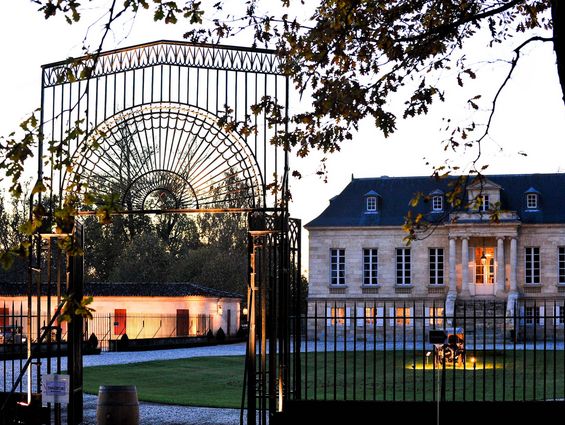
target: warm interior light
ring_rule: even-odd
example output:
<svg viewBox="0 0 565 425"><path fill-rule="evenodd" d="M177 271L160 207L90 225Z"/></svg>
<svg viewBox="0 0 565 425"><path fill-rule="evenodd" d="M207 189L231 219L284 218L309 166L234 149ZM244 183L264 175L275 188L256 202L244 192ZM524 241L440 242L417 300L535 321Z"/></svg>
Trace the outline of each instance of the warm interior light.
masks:
<svg viewBox="0 0 565 425"><path fill-rule="evenodd" d="M471 363L474 363L472 364L476 363L476 358L475 357L471 357Z"/></svg>
<svg viewBox="0 0 565 425"><path fill-rule="evenodd" d="M278 402L277 411L282 413L283 409L283 384L282 373L282 369L279 369L278 389Z"/></svg>
<svg viewBox="0 0 565 425"><path fill-rule="evenodd" d="M243 315L246 316L248 315L248 311L247 307L244 307L242 311Z"/></svg>
<svg viewBox="0 0 565 425"><path fill-rule="evenodd" d="M481 263L484 265L486 264L487 260L487 258L484 251L483 252L483 253L480 259Z"/></svg>
<svg viewBox="0 0 565 425"><path fill-rule="evenodd" d="M221 304L219 302L217 305L217 309L218 315L222 315L223 313L223 308Z"/></svg>

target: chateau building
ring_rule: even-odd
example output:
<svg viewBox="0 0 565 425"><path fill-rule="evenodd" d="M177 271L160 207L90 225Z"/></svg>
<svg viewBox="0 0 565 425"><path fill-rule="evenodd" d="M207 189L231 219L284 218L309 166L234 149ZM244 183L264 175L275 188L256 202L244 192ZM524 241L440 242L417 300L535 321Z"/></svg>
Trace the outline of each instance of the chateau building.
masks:
<svg viewBox="0 0 565 425"><path fill-rule="evenodd" d="M452 210L446 197L453 191L456 176L438 180L428 177L403 177L353 178L341 193L330 200L329 206L316 218L305 226L309 233L309 280L308 311L310 316L323 314L332 318L331 323L353 317L391 317L398 324L410 325L410 317L416 314L431 318L452 316L461 305L477 300L504 306L502 314L509 318L517 314L525 318L524 323L542 324L545 316L557 327L563 327L565 288L565 198L562 191L565 187L565 174L522 174L518 175L496 175L468 180L462 187L460 208ZM425 236L407 245L404 239L407 235L402 227L409 209L414 215L421 214L432 227ZM410 208L410 202L418 192L423 195L416 207ZM413 312L416 299L428 306ZM493 211L498 217L493 221Z"/></svg>

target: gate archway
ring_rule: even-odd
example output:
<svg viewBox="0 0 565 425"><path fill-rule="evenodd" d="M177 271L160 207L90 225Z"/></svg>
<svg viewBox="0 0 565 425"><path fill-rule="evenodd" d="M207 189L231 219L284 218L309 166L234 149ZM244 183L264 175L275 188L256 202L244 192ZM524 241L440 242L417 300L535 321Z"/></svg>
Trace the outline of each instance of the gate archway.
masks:
<svg viewBox="0 0 565 425"><path fill-rule="evenodd" d="M86 57L45 65L42 69L42 103L38 152L38 179L48 178L52 189L46 194L51 204L61 202L69 192L89 192L100 198L110 198L120 206L114 214L157 213L246 213L249 217L249 271L248 294L250 328L246 358L246 376L247 424L264 423L300 385L299 380L290 380L297 367L291 366L290 328L291 292L299 294L300 252L300 222L289 217L287 204L288 178L288 153L269 141L277 134L287 130L286 125L270 123L264 113L251 114L251 106L272 98L283 105L284 124L288 114L289 80L279 69L279 60L274 51L162 41L102 53L96 57ZM49 295L63 289L76 302L82 298L83 274L82 257L70 255L57 273L67 276L66 282L53 278L52 265L46 258L45 241L57 237L48 229L35 238L28 286L47 284ZM69 425L82 422L82 318L74 314L68 332L68 369L70 377ZM33 363L34 354L30 348L25 368L34 374L39 393L41 369ZM28 294L30 318L37 298L37 306L43 291L30 290ZM75 223L73 243L80 245L82 239L80 223ZM237 130L243 122L255 130L241 135ZM44 170L43 157L51 156L53 166ZM50 340L38 328L37 341ZM92 211L80 210L78 215L90 215Z"/></svg>
<svg viewBox="0 0 565 425"><path fill-rule="evenodd" d="M86 140L78 143L71 155L69 171L64 173L61 190L65 190L75 182L81 182L99 196L118 196L123 210L143 210L192 209L228 207L264 208L263 195L264 182L257 162L250 147L237 132L224 130L217 124L221 118L197 106L168 103L146 104L130 108L114 115L99 125Z"/></svg>

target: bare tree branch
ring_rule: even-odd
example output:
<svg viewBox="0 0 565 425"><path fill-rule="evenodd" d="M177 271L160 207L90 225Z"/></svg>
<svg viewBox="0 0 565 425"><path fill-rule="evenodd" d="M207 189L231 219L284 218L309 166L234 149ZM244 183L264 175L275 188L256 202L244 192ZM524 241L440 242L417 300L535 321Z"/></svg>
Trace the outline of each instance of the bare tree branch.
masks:
<svg viewBox="0 0 565 425"><path fill-rule="evenodd" d="M406 37L402 37L395 40L398 42L408 42L419 41L433 35L439 34L443 34L465 24L479 21L483 19L503 12L510 9L519 4L524 2L524 0L513 0L498 8L488 10L482 13L469 15L447 24L440 25L426 32ZM557 0L553 0L553 2L557 2Z"/></svg>
<svg viewBox="0 0 565 425"><path fill-rule="evenodd" d="M476 142L478 145L479 151L477 156L473 163L475 165L479 159L481 155L481 143L485 137L489 134L490 127L494 116L498 100L500 95L510 79L513 73L520 58L521 50L523 48L530 43L536 41L548 42L553 41L553 38L550 38L538 36L534 36L525 41L516 48L514 49L515 55L511 62L511 67L505 79L497 91L494 97L492 102L492 106L487 123L484 131L480 138Z"/></svg>
<svg viewBox="0 0 565 425"><path fill-rule="evenodd" d="M563 97L562 98L565 104L565 42L563 39L563 30L560 25L565 24L565 7L563 7L563 1L559 2L558 0L551 0L551 9L553 25L553 36L554 48L556 55L557 69Z"/></svg>

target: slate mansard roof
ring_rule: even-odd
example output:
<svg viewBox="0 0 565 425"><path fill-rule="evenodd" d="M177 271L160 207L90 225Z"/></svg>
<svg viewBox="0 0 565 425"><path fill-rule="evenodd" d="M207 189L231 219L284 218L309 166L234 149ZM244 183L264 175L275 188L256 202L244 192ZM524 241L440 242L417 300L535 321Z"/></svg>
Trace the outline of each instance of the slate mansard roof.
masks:
<svg viewBox="0 0 565 425"><path fill-rule="evenodd" d="M438 180L429 176L411 177L384 177L377 178L354 178L341 193L330 200L330 205L316 218L307 224L305 228L334 227L399 226L403 224L407 212L411 209L416 213L422 212L429 219L434 219L431 203L420 201L417 207L410 208L410 200L419 192L425 195L432 195L450 192L456 176ZM516 212L521 223L538 223L542 224L565 223L565 173L554 174L537 174L491 175L485 177L490 181L500 186L501 210ZM529 192L539 194L539 204L536 210L526 209L526 196ZM373 213L366 211L366 196L377 196L377 212ZM467 199L466 192L463 199ZM468 184L472 183L471 177Z"/></svg>
<svg viewBox="0 0 565 425"><path fill-rule="evenodd" d="M199 296L217 298L242 298L242 295L233 292L225 291L207 287L192 283L120 283L108 282L100 283L85 283L84 290L85 295L91 295L95 297L106 296L124 296L133 297L137 296L156 297L180 297ZM17 296L26 294L27 287L27 283L13 283L0 283L0 296ZM42 284L42 295L47 295L47 286ZM53 289L51 291L53 295Z"/></svg>

